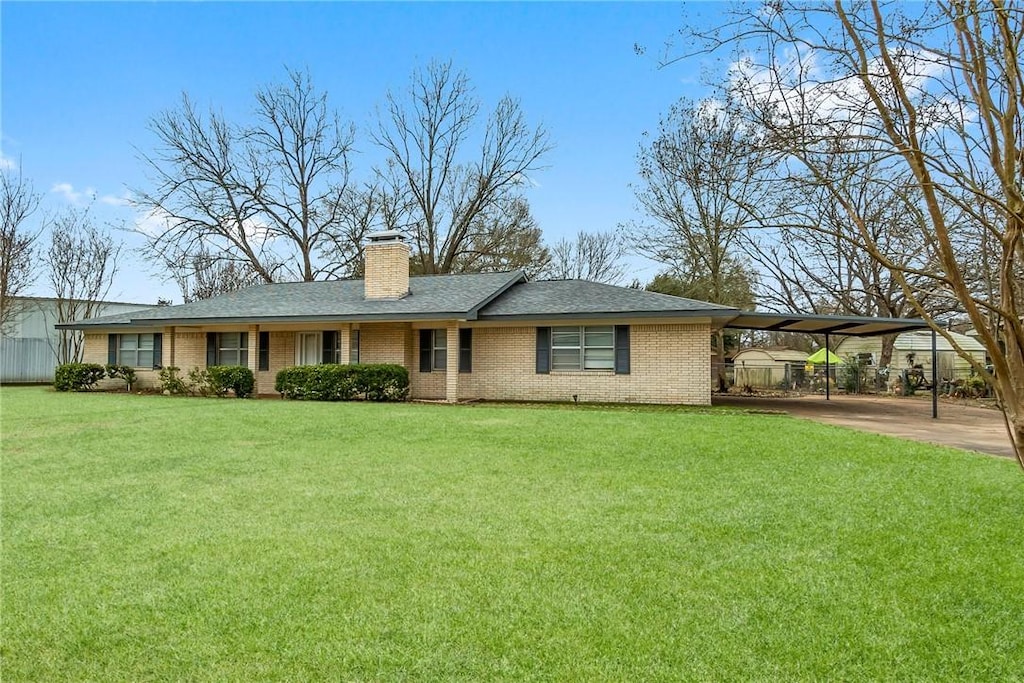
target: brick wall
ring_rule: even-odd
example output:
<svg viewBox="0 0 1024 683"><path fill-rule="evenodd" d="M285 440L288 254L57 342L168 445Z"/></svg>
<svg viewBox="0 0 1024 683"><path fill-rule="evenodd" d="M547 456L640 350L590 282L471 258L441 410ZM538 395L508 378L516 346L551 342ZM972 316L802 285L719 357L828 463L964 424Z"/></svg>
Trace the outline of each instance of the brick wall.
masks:
<svg viewBox="0 0 1024 683"><path fill-rule="evenodd" d="M206 368L207 333L198 331L174 331L174 365L180 368L182 376L186 377L192 368ZM165 337L165 346L167 341Z"/></svg>
<svg viewBox="0 0 1024 683"><path fill-rule="evenodd" d="M536 328L532 326L516 327L473 327L473 372L458 374L458 395L459 399L572 401L575 394L581 402L670 403L707 405L710 401L710 324L635 324L630 327L631 374L617 376L612 370L535 373ZM444 399L449 389L447 372L419 373L419 332L407 323L360 324L360 360L364 363L396 363L409 368L412 398ZM163 341L165 365L169 363L173 337L174 361L186 378L190 368L206 366L206 333L202 331L172 331L167 327ZM255 373L259 394L272 394L277 371L295 364L295 331L270 332L270 370ZM85 334L85 362L107 363L107 333ZM158 386L157 371L139 370L139 388ZM449 367L457 374L457 331L449 339ZM445 329L447 324L439 322L436 329Z"/></svg>
<svg viewBox="0 0 1024 683"><path fill-rule="evenodd" d="M408 364L413 354L406 352L410 346L413 335L411 327L408 323L378 323L360 325L360 362L365 364L380 363L389 363L403 365L412 368Z"/></svg>
<svg viewBox="0 0 1024 683"><path fill-rule="evenodd" d="M269 332L269 371L256 371L256 394L273 394L277 372L284 368L295 366L295 354L296 332L278 332Z"/></svg>
<svg viewBox="0 0 1024 683"><path fill-rule="evenodd" d="M612 371L553 371L547 375L535 373L536 327L496 328L475 328L473 334L473 373L459 376L459 399L572 401L575 394L581 402L672 403L705 405L710 403L709 349L710 325L641 324L631 326L631 374L618 376Z"/></svg>
<svg viewBox="0 0 1024 683"><path fill-rule="evenodd" d="M402 242L369 243L365 249L365 271L364 292L367 299L375 298L394 299L404 296L409 293L409 268L410 246Z"/></svg>

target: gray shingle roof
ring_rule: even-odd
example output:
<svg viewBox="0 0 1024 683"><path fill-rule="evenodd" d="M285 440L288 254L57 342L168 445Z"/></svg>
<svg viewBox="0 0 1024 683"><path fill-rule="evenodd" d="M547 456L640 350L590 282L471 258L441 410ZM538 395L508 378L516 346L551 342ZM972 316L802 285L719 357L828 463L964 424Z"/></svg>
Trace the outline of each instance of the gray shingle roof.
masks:
<svg viewBox="0 0 1024 683"><path fill-rule="evenodd" d="M559 280L555 281L525 282L517 285L480 310L480 319L499 319L506 318L539 319L557 317L615 317L645 315L656 317L667 316L735 316L737 309L716 304L640 290L580 280Z"/></svg>
<svg viewBox="0 0 1024 683"><path fill-rule="evenodd" d="M117 326L152 327L175 324L250 323L269 322L449 319L487 320L572 318L671 317L705 316L733 318L738 310L726 306L639 290L579 280L527 282L521 272L431 276L410 278L410 295L399 300L366 300L362 280L266 284L255 286L209 299L176 306L152 307L144 310L89 319L64 326L79 329Z"/></svg>
<svg viewBox="0 0 1024 683"><path fill-rule="evenodd" d="M208 299L175 306L155 307L133 313L99 317L74 323L70 326L79 329L117 325L147 326L214 323L350 320L392 320L458 318L474 319L478 309L524 278L520 271L500 273L416 277L410 278L410 295L398 300L368 300L364 298L364 284L362 280L286 283L259 285Z"/></svg>

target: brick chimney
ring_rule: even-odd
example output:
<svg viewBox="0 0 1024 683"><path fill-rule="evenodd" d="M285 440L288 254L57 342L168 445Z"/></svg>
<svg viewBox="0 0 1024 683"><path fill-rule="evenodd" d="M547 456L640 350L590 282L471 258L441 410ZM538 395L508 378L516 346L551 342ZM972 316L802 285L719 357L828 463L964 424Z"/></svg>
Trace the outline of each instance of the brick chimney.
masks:
<svg viewBox="0 0 1024 683"><path fill-rule="evenodd" d="M404 242L404 236L400 232L392 230L370 234L364 251L365 266L364 295L366 299L399 299L409 294L410 246Z"/></svg>

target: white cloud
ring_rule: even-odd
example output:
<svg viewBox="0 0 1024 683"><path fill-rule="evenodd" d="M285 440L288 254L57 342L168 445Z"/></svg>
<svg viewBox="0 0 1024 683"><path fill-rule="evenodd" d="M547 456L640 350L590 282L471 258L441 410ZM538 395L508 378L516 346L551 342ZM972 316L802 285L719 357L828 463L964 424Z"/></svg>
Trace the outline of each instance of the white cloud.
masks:
<svg viewBox="0 0 1024 683"><path fill-rule="evenodd" d="M131 197L130 193L126 192L120 196L110 195L104 195L99 198L99 201L104 204L114 206L131 206Z"/></svg>
<svg viewBox="0 0 1024 683"><path fill-rule="evenodd" d="M93 200L96 196L96 191L92 188L87 188L82 191L77 191L71 183L61 182L63 183L56 183L49 192L58 194L66 201L73 204L79 204L86 200Z"/></svg>
<svg viewBox="0 0 1024 683"><path fill-rule="evenodd" d="M522 186L524 185L529 187L538 188L542 187L541 184L525 174L525 173L518 172L512 176L512 184Z"/></svg>
<svg viewBox="0 0 1024 683"><path fill-rule="evenodd" d="M819 53L812 49L787 48L772 65L760 63L751 54L732 63L729 68L730 88L750 105L760 108L767 105L774 108L774 117L781 123L829 132L841 130L855 135L862 126L877 127L877 114L867 90L859 75L853 73L837 74L822 65ZM922 121L937 127L968 123L976 118L974 112L960 102L944 94L942 81L946 70L939 57L926 51L907 52L894 58L903 88L916 103ZM886 75L888 68L876 57L869 64L867 71L871 76L872 84L884 100L894 99L892 86Z"/></svg>
<svg viewBox="0 0 1024 683"><path fill-rule="evenodd" d="M4 155L1 151L0 154L0 170L17 170L18 166L17 162Z"/></svg>
<svg viewBox="0 0 1024 683"><path fill-rule="evenodd" d="M162 234L168 230L173 224L174 219L171 215L158 209L155 209L148 212L142 213L138 215L135 221L135 229L144 234L150 236L157 236Z"/></svg>

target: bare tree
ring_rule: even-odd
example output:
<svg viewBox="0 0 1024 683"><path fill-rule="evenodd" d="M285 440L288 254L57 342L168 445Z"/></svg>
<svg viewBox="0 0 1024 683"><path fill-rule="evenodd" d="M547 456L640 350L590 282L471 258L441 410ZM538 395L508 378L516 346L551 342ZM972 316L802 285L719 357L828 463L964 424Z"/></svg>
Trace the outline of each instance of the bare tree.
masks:
<svg viewBox="0 0 1024 683"><path fill-rule="evenodd" d="M599 232L591 233L580 231L574 240L564 238L555 243L551 248L551 261L543 272L544 276L554 279L579 279L612 284L620 283L626 275L626 268L623 261L626 252L622 235L614 232Z"/></svg>
<svg viewBox="0 0 1024 683"><path fill-rule="evenodd" d="M503 206L526 206L521 194L528 181L528 174L539 169L542 158L551 148L544 128L529 126L517 100L503 96L480 130L480 105L465 73L453 70L451 63L433 63L424 70L415 72L406 94L391 93L371 138L387 154L386 165L379 173L387 192L404 199L402 219L414 241L414 270L427 275L471 270L489 261L510 262L520 260L514 253L526 242L519 233L531 233L536 229L528 211L502 211Z"/></svg>
<svg viewBox="0 0 1024 683"><path fill-rule="evenodd" d="M754 285L757 280L753 271L737 260L727 259L722 265L716 282L712 282L711 276L706 273L681 273L668 270L657 274L644 288L651 291L698 300L709 300L708 293L716 286L724 300L731 302L727 305L746 310L753 310L755 303Z"/></svg>
<svg viewBox="0 0 1024 683"><path fill-rule="evenodd" d="M639 171L644 184L635 190L639 205L652 222L633 225L631 229L639 252L667 266L674 276L691 283L701 282L704 290L698 298L726 305L746 305L747 301L731 301L727 281L737 268L743 270L739 245L743 231L762 224L767 190L762 176L772 161L761 148L755 133L743 123L731 102L722 103L710 100L696 103L685 99L674 105L670 113L660 124L658 134L649 145L642 145L638 155ZM746 299L747 292L736 292Z"/></svg>
<svg viewBox="0 0 1024 683"><path fill-rule="evenodd" d="M809 4L779 0L762 7L742 6L722 30L696 36L709 49L729 47L744 55L733 63L725 88L742 103L745 117L768 131L774 145L794 165L820 185L847 216L847 228L840 236L859 246L891 273L913 307L993 387L1019 461L1024 468L1024 190L1022 184L1024 133L1024 71L1020 58L1024 40L1024 8L997 0L983 5L969 0L915 5L874 0L852 6ZM860 154L869 146L869 160L897 160L906 171L919 218L918 238L928 252L926 268L891 252L873 236L861 206L849 195L851 185L832 175L839 169L859 169L853 154ZM960 348L922 299L922 292L954 298L975 328L992 364L988 367ZM983 254L991 279L979 287L979 254ZM826 159L845 156L846 164L825 164ZM928 279L928 287L913 282L913 278Z"/></svg>
<svg viewBox="0 0 1024 683"><path fill-rule="evenodd" d="M221 261L208 252L201 252L192 256L189 262L175 267L171 275L182 293L184 303L205 299L261 283L263 279L244 264L234 261Z"/></svg>
<svg viewBox="0 0 1024 683"><path fill-rule="evenodd" d="M453 272L501 272L522 269L530 279L539 274L549 261L549 253L542 240L542 232L535 220L525 199L518 196L509 196L498 201L475 220L478 226L472 230L468 241L453 265ZM423 261L414 257L413 268L417 272Z"/></svg>
<svg viewBox="0 0 1024 683"><path fill-rule="evenodd" d="M36 271L34 267L35 242L39 234L28 230L25 223L38 206L39 196L34 192L30 182L8 170L3 170L0 174L0 258L0 334L8 334L14 319L21 311L15 299L35 281Z"/></svg>
<svg viewBox="0 0 1024 683"><path fill-rule="evenodd" d="M100 313L101 303L107 295L117 270L122 246L109 235L103 232L94 225L88 209L69 208L57 216L50 224L50 245L45 255L48 277L56 298L57 324L94 317ZM83 349L82 332L71 330L59 330L56 353L58 363L81 362Z"/></svg>
<svg viewBox="0 0 1024 683"><path fill-rule="evenodd" d="M894 317L916 316L915 309L901 285L888 268L872 257L859 238L849 238L849 219L845 209L834 201L831 189L810 177L790 175L780 202L787 206L785 216L780 209L778 225L744 236L743 244L749 260L759 269L758 297L762 307L779 311L806 311L823 314ZM877 160L873 163L849 150L842 155L829 155L819 161L823 168L835 166L829 173L856 208L872 241L891 258L898 258L920 271L931 267L928 246L919 238L922 221L918 195L908 185L910 178L897 165ZM934 316L954 311L955 299L933 290L930 279L908 274L906 280L922 305ZM884 366L890 363L896 335L883 335L879 365ZM838 168L838 164L847 163L851 157L857 160L855 168Z"/></svg>
<svg viewBox="0 0 1024 683"><path fill-rule="evenodd" d="M185 94L180 108L157 115L149 124L161 147L154 153L141 156L151 173L151 189L135 189L135 202L160 227L145 234L150 258L167 269L205 254L254 273L267 282L283 279L311 280L348 274L357 264L361 254L353 248L348 161L354 135L353 126L343 124L328 106L326 94L316 90L308 74L289 70L287 84L266 86L257 92L254 125L233 124L212 110L205 118Z"/></svg>

